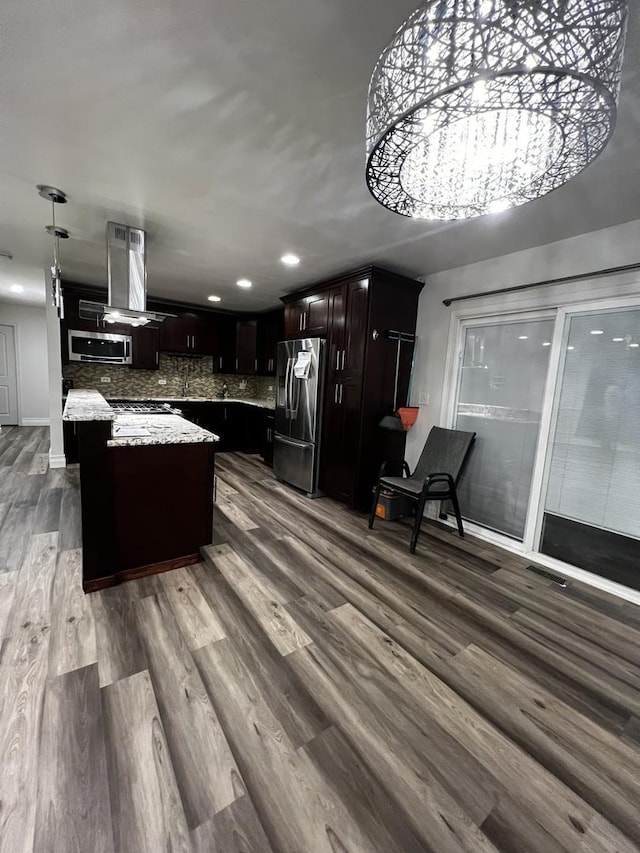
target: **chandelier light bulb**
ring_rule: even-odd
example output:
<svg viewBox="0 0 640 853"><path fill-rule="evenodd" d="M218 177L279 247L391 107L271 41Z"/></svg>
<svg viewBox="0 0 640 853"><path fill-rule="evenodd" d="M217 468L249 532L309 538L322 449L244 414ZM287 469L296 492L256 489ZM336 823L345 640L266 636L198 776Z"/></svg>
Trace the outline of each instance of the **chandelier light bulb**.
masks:
<svg viewBox="0 0 640 853"><path fill-rule="evenodd" d="M372 75L368 97L366 178L371 193L382 205L402 215L437 220L464 219L517 206L547 194L578 174L601 153L612 135L615 123L627 19L627 0L568 0L537 3L523 0L426 0L397 32L380 57Z"/></svg>

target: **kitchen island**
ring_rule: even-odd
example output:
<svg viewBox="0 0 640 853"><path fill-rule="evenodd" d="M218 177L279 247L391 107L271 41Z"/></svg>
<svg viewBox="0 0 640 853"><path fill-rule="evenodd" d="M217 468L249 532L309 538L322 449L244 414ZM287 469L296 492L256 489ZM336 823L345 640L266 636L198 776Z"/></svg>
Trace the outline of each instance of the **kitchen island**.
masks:
<svg viewBox="0 0 640 853"><path fill-rule="evenodd" d="M200 548L212 541L214 458L214 449L218 436L175 414L120 414L95 390L70 390L62 419L73 424L77 436L81 494L83 562L83 589L89 592L125 581L197 562Z"/></svg>

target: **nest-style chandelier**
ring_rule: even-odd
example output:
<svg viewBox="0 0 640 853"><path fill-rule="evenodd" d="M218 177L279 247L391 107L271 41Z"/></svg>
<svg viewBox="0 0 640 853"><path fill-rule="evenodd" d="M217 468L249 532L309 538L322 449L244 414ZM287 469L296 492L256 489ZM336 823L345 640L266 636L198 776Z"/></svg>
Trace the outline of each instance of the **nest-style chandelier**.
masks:
<svg viewBox="0 0 640 853"><path fill-rule="evenodd" d="M584 169L605 148L615 125L627 16L627 0L427 0L399 29L378 60L369 86L367 132L367 182L372 195L384 206L400 214L417 218L444 220L468 218L521 205L554 190Z"/></svg>

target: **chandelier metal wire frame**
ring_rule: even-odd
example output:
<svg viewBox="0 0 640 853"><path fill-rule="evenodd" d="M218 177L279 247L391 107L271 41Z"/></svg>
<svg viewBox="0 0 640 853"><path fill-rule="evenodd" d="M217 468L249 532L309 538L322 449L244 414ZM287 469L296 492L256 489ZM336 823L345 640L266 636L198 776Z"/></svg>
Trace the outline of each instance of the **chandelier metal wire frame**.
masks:
<svg viewBox="0 0 640 853"><path fill-rule="evenodd" d="M607 145L615 126L627 17L627 0L428 0L400 27L378 61L371 78L368 97L366 182L373 196L386 208L406 216L439 220L468 218L520 205L551 192L582 171Z"/></svg>

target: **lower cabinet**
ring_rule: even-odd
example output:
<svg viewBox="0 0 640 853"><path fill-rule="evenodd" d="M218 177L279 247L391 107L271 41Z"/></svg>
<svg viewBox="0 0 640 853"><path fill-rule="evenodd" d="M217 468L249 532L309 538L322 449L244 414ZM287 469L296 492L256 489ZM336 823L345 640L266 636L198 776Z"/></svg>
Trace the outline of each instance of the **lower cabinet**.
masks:
<svg viewBox="0 0 640 853"><path fill-rule="evenodd" d="M216 452L238 451L263 454L268 435L266 421L269 414L273 420L273 415L269 410L253 405L234 401L228 402L222 401L195 403L175 403L176 407L180 408L184 417L219 436L219 441L216 445Z"/></svg>
<svg viewBox="0 0 640 853"><path fill-rule="evenodd" d="M264 462L271 467L273 466L274 444L275 422L275 414L266 410L263 424L262 445L260 453Z"/></svg>

